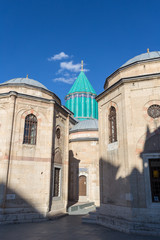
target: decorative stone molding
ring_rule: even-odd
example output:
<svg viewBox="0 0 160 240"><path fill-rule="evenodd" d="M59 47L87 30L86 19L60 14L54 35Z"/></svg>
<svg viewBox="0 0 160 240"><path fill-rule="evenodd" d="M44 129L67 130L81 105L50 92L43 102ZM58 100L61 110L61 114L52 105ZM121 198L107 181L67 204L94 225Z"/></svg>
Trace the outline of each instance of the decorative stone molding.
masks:
<svg viewBox="0 0 160 240"><path fill-rule="evenodd" d="M38 121L41 121L41 117L40 116L34 109L30 107L31 109L24 112L21 116L22 119L25 119L26 116L30 114L34 114L37 118Z"/></svg>
<svg viewBox="0 0 160 240"><path fill-rule="evenodd" d="M149 123L152 123L156 121L156 122L160 124L160 117L156 118L154 118L150 116L149 117L148 111L149 107L151 107L153 105L160 105L160 100L153 100L149 101L144 105L143 110L143 116L145 120Z"/></svg>
<svg viewBox="0 0 160 240"><path fill-rule="evenodd" d="M113 102L115 101L110 101L107 106L107 110L109 111L109 109L113 106L116 110L117 113L118 109L117 103Z"/></svg>
<svg viewBox="0 0 160 240"><path fill-rule="evenodd" d="M65 117L60 113L56 113L56 118L59 118L62 123L67 120L65 119L67 118L63 118Z"/></svg>

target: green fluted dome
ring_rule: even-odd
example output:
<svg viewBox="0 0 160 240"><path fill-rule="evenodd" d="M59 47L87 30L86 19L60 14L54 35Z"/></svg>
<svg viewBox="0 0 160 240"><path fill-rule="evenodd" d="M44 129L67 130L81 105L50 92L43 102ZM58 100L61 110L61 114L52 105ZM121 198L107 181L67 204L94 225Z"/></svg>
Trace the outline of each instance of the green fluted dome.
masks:
<svg viewBox="0 0 160 240"><path fill-rule="evenodd" d="M77 92L85 92L92 93L96 94L96 93L89 81L83 71L81 71L81 72L73 85L70 90L68 94L74 93Z"/></svg>
<svg viewBox="0 0 160 240"><path fill-rule="evenodd" d="M95 119L93 118L98 119L98 104L95 98L97 96L95 91L87 78L83 71L81 71L81 72L76 80L65 98L66 102L66 107L74 113L74 117L78 118L80 120Z"/></svg>

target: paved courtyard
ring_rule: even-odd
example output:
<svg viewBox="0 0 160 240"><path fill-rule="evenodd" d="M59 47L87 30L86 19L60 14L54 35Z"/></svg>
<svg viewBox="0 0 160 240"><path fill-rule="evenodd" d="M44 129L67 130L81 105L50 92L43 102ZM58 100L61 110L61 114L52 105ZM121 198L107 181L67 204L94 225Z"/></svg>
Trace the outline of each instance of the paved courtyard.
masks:
<svg viewBox="0 0 160 240"><path fill-rule="evenodd" d="M37 223L13 224L11 225L0 225L0 240L56 240L73 240L71 239L78 240L116 240L160 240L160 237L141 236L137 235L132 235L119 232L108 229L102 226L89 224L81 224L81 216L68 216L54 221L50 221Z"/></svg>

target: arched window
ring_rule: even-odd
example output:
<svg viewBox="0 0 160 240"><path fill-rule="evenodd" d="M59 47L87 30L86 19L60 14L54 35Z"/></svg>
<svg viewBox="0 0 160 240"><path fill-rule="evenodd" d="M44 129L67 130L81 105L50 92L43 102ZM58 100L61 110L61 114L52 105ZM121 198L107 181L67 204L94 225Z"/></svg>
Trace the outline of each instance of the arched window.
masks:
<svg viewBox="0 0 160 240"><path fill-rule="evenodd" d="M117 141L117 131L116 116L116 109L112 106L111 106L109 114L109 142L112 143Z"/></svg>
<svg viewBox="0 0 160 240"><path fill-rule="evenodd" d="M31 114L30 114L26 116L25 120L24 133L23 144L30 144L35 145L36 143L37 127L37 119L35 115Z"/></svg>
<svg viewBox="0 0 160 240"><path fill-rule="evenodd" d="M61 139L60 138L61 133L60 130L59 126L56 130L56 135L57 139Z"/></svg>

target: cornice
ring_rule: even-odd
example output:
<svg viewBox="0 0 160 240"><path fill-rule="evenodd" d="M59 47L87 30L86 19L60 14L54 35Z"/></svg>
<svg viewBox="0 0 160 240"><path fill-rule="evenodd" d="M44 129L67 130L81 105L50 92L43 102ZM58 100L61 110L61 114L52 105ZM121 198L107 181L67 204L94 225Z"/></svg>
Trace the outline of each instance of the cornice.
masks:
<svg viewBox="0 0 160 240"><path fill-rule="evenodd" d="M135 76L126 78L122 78L115 83L105 90L95 98L97 99L95 100L99 101L106 93L110 92L116 88L117 87L125 83L127 83L139 81L151 80L152 77L152 79L159 78L160 78L160 73L156 73L154 74L150 74L138 76Z"/></svg>

